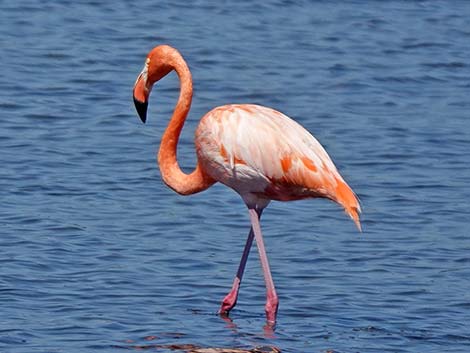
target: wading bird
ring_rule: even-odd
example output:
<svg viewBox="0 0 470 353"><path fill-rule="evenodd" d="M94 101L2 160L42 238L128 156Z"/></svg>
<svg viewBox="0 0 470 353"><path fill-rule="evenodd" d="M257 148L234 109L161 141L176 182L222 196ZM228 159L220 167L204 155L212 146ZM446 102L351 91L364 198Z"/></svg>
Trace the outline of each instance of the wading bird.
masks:
<svg viewBox="0 0 470 353"><path fill-rule="evenodd" d="M142 121L146 121L149 95L154 84L172 71L176 71L180 81L180 94L170 122L162 137L158 157L158 161L162 178L166 185L179 194L188 195L200 192L219 182L231 188L239 194L247 206L251 222L251 227L232 288L223 300L219 313L225 316L235 306L241 281L253 239L256 239L267 291L265 310L268 324L274 325L277 316L278 300L266 253L260 226L260 216L271 200L288 201L309 198L327 198L341 205L360 230L360 207L357 197L340 175L327 153L317 140L299 124L285 115L273 109L253 104L233 104L217 107L206 114L201 120L195 132L195 143L197 158L196 168L189 175L183 172L177 163L177 146L180 134L191 105L193 89L191 73L184 59L176 49L166 45L160 45L151 50L147 56L144 67L134 84L133 95L136 109Z"/></svg>

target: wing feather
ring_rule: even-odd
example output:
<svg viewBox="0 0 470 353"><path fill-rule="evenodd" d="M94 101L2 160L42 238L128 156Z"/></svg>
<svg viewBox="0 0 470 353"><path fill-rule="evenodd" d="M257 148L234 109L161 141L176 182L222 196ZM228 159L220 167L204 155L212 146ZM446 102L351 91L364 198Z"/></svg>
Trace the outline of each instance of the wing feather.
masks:
<svg viewBox="0 0 470 353"><path fill-rule="evenodd" d="M204 116L196 132L196 144L199 158L213 178L231 187L241 194L256 194L278 200L291 200L309 197L326 197L340 203L360 228L358 214L360 208L357 198L338 172L330 157L318 141L305 129L299 124L285 115L270 108L254 105L228 105L216 108Z"/></svg>
<svg viewBox="0 0 470 353"><path fill-rule="evenodd" d="M334 165L326 152L317 140L306 130L300 125L280 112L264 107L253 105L230 105L217 108L208 114L217 118L217 124L206 124L210 128L212 137L221 152L223 163L227 170L240 169L244 170L251 169L252 173L273 182L289 184L307 189L321 189L322 183L334 184L335 180L339 176Z"/></svg>

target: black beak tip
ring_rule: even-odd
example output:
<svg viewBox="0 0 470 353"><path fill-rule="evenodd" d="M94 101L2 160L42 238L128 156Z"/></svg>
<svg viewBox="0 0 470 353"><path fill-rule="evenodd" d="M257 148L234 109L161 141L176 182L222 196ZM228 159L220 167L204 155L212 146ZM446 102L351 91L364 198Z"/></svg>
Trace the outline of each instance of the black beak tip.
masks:
<svg viewBox="0 0 470 353"><path fill-rule="evenodd" d="M142 122L144 123L146 122L147 114L148 102L142 102L138 100L134 97L134 104L137 112Z"/></svg>

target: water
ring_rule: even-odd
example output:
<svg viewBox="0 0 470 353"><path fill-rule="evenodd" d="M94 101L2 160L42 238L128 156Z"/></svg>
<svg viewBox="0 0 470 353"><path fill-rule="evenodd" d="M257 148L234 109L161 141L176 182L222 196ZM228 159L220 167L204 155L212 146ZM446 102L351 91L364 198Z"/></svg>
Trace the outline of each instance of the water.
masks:
<svg viewBox="0 0 470 353"><path fill-rule="evenodd" d="M85 1L5 1L0 4L1 87L0 153L0 352L116 352L145 348L161 352L171 351L168 345L189 344L199 347L234 347L277 346L284 352L470 352L470 114L470 4L466 2L309 2L273 1L268 3L159 1L117 2ZM159 43L169 43L182 51L192 71L195 87L193 107L180 143L179 160L188 171L194 166L193 133L199 117L217 105L238 102L256 103L276 108L299 121L319 139L362 200L364 233L358 235L352 223L336 205L321 199L269 205L262 223L280 303L277 329L272 333L264 331L264 286L257 255L253 248L231 325L216 315L220 301L231 287L250 221L239 196L219 185L193 197L180 197L162 184L153 156L178 94L176 75L168 76L153 90L147 126L139 123L132 104L131 89L148 51Z"/></svg>

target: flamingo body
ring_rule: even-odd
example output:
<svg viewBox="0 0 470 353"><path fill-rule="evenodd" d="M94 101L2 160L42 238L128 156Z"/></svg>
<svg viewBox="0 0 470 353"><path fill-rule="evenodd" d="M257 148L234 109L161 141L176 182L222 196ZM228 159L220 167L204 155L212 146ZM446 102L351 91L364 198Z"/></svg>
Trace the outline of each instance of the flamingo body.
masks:
<svg viewBox="0 0 470 353"><path fill-rule="evenodd" d="M267 204L270 200L287 201L317 197L328 198L341 204L357 224L360 207L354 194L341 177L327 153L317 140L299 124L285 115L273 109L253 104L234 104L215 108L203 117L196 131L195 142L198 159L206 173L216 180L230 187L240 194L247 204L261 202Z"/></svg>
<svg viewBox="0 0 470 353"><path fill-rule="evenodd" d="M141 120L145 123L150 92L154 84L174 69L180 80L180 94L174 112L162 137L158 157L158 161L163 181L172 189L182 195L192 194L205 190L215 183L220 182L236 191L242 197L248 208L251 223L251 227L236 276L231 290L223 300L219 313L226 315L235 306L241 281L252 242L256 240L265 281L267 301L265 307L268 324L273 325L277 317L278 300L270 270L260 226L261 213L271 200L288 201L309 198L327 198L341 205L360 229L359 213L360 209L357 197L341 176L325 150L315 138L299 124L285 115L273 109L253 104L235 104L218 107L207 113L201 120L196 130L195 141L197 160L196 168L189 175L182 171L177 162L177 143L192 101L192 78L188 67L178 50L166 45L153 48L148 55L143 69L136 81L133 92L134 102Z"/></svg>

